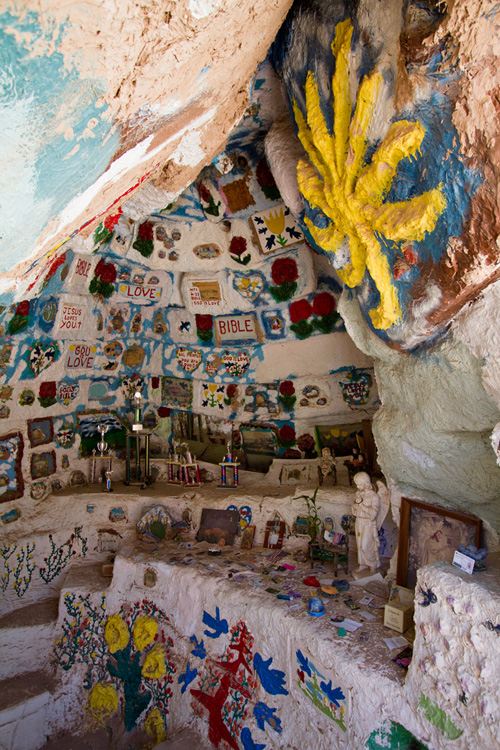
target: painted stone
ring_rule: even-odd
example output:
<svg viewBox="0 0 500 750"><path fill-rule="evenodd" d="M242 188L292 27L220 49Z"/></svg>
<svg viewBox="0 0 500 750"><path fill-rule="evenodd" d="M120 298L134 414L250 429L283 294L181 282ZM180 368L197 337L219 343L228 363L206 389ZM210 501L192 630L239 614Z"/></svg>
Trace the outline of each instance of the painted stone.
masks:
<svg viewBox="0 0 500 750"><path fill-rule="evenodd" d="M16 509L11 509L11 510L1 516L2 523L4 524L8 524L13 522L17 520L20 516L20 512Z"/></svg>
<svg viewBox="0 0 500 750"><path fill-rule="evenodd" d="M240 351L236 354L225 351L222 357L222 363L228 374L234 377L241 377L249 367L251 361L251 357L246 351Z"/></svg>
<svg viewBox="0 0 500 750"><path fill-rule="evenodd" d="M144 574L143 582L145 587L149 587L151 588L155 586L157 582L157 575L155 571L151 569L147 569Z"/></svg>
<svg viewBox="0 0 500 750"><path fill-rule="evenodd" d="M202 353L198 350L190 350L183 347L176 350L176 356L181 367L187 372L192 372L198 368L202 360Z"/></svg>
<svg viewBox="0 0 500 750"><path fill-rule="evenodd" d="M122 362L128 367L135 368L141 365L144 360L146 354L144 348L137 344L135 344L130 347L126 349L122 357Z"/></svg>
<svg viewBox="0 0 500 750"><path fill-rule="evenodd" d="M157 302L161 299L162 293L162 288L158 286L144 286L144 279L139 283L134 279L135 283L131 284L119 284L119 291L120 295L128 300L137 304L145 304Z"/></svg>
<svg viewBox="0 0 500 750"><path fill-rule="evenodd" d="M215 383L207 383L202 386L203 399L202 400L202 406L211 408L223 410L224 406L225 385L219 385Z"/></svg>
<svg viewBox="0 0 500 750"><path fill-rule="evenodd" d="M109 520L113 522L118 522L126 520L126 517L124 509L120 508L112 508L110 511L109 516Z"/></svg>
<svg viewBox="0 0 500 750"><path fill-rule="evenodd" d="M230 342L228 341L238 342L242 340L249 341L254 341L258 340L258 334L255 316L251 313L244 315L237 315L223 316L215 318L215 327L217 340L221 342Z"/></svg>
<svg viewBox="0 0 500 750"><path fill-rule="evenodd" d="M10 361L10 359L12 352L12 348L13 348L11 344L4 344L0 352L0 375L4 374Z"/></svg>
<svg viewBox="0 0 500 750"><path fill-rule="evenodd" d="M54 438L53 423L52 419L50 417L40 418L28 420L27 427L28 437L32 448L52 442Z"/></svg>
<svg viewBox="0 0 500 750"><path fill-rule="evenodd" d="M27 355L27 363L29 372L35 377L54 363L58 359L60 352L58 344L54 341L46 340L38 340L29 347Z"/></svg>
<svg viewBox="0 0 500 750"><path fill-rule="evenodd" d="M369 373L365 373L357 372L352 370L340 384L344 401L350 405L355 406L365 405L369 400L372 378Z"/></svg>
<svg viewBox="0 0 500 750"><path fill-rule="evenodd" d="M51 475L56 472L56 456L55 451L47 451L39 454L32 454L30 463L31 469L31 476L33 479L37 479Z"/></svg>
<svg viewBox="0 0 500 750"><path fill-rule="evenodd" d="M54 493L60 491L63 487L63 486L60 480L56 479L51 482L51 491Z"/></svg>
<svg viewBox="0 0 500 750"><path fill-rule="evenodd" d="M136 531L138 536L141 537L145 534L152 534L160 539L167 539L171 538L176 526L169 512L163 506L159 505L152 508L145 513L136 524Z"/></svg>
<svg viewBox="0 0 500 750"><path fill-rule="evenodd" d="M12 386L7 386L5 385L0 388L0 401L4 402L9 400L12 398L13 388Z"/></svg>
<svg viewBox="0 0 500 750"><path fill-rule="evenodd" d="M188 409L191 407L193 396L193 381L186 379L167 376L163 376L161 380L161 385L162 403L171 408Z"/></svg>
<svg viewBox="0 0 500 750"><path fill-rule="evenodd" d="M186 302L186 307L193 312L212 314L222 310L224 306L224 300L222 292L221 284L218 278L211 278L207 277L202 279L194 278L189 278L183 281L183 295Z"/></svg>
<svg viewBox="0 0 500 750"><path fill-rule="evenodd" d="M163 335L168 333L168 326L164 320L162 312L158 311L155 316L153 323L153 333Z"/></svg>
<svg viewBox="0 0 500 750"><path fill-rule="evenodd" d="M6 405L2 405L1 407L0 405L0 419L4 419L9 418L10 414L10 409Z"/></svg>
<svg viewBox="0 0 500 750"><path fill-rule="evenodd" d="M219 355L214 353L207 354L205 365L205 371L209 377L213 377L217 372L221 364L221 360Z"/></svg>
<svg viewBox="0 0 500 750"><path fill-rule="evenodd" d="M260 294L264 288L265 284L265 279L260 273L247 274L249 275L235 273L233 283L235 289L242 297L250 301L254 301Z"/></svg>
<svg viewBox="0 0 500 750"><path fill-rule="evenodd" d="M123 378L121 384L121 391L124 398L129 400L133 398L134 394L138 391L142 392L144 387L144 379L135 373L132 376Z"/></svg>
<svg viewBox="0 0 500 750"><path fill-rule="evenodd" d="M250 225L253 229L259 245L261 254L270 254L281 248L304 241L304 237L293 216L288 208L283 204L271 208L254 214L250 220Z"/></svg>
<svg viewBox="0 0 500 750"><path fill-rule="evenodd" d="M94 346L75 344L69 346L69 353L66 362L66 368L72 370L90 370L94 369L98 348L95 344Z"/></svg>
<svg viewBox="0 0 500 750"><path fill-rule="evenodd" d="M53 299L49 299L46 303L43 308L41 316L43 321L46 323L53 323L57 312L57 302Z"/></svg>
<svg viewBox="0 0 500 750"><path fill-rule="evenodd" d="M104 345L103 353L104 351L105 356L113 358L119 357L123 351L123 345L117 339L112 341L108 342Z"/></svg>
<svg viewBox="0 0 500 750"><path fill-rule="evenodd" d="M327 395L319 386L312 384L303 387L301 391L302 395L299 401L299 407L308 407L312 408L317 407L323 407L329 404L329 400Z"/></svg>
<svg viewBox="0 0 500 750"><path fill-rule="evenodd" d="M75 441L75 433L73 425L69 423L65 422L56 432L55 436L56 446L66 449L73 445Z"/></svg>
<svg viewBox="0 0 500 750"><path fill-rule="evenodd" d="M33 404L35 400L35 394L32 390L28 389L23 389L20 395L19 400L19 404L22 406L29 406Z"/></svg>
<svg viewBox="0 0 500 750"><path fill-rule="evenodd" d="M77 382L73 382L61 381L57 387L57 400L65 406L68 406L77 396L79 392L79 385Z"/></svg>
<svg viewBox="0 0 500 750"><path fill-rule="evenodd" d="M201 260L208 260L218 258L221 254L221 249L217 244L213 243L208 243L206 244L198 245L193 248L193 252L195 256Z"/></svg>
<svg viewBox="0 0 500 750"><path fill-rule="evenodd" d="M30 497L35 500L39 500L43 498L46 494L48 490L46 483L42 481L37 481L32 484L30 490Z"/></svg>
<svg viewBox="0 0 500 750"><path fill-rule="evenodd" d="M130 331L135 334L139 333L142 325L142 314L139 312L134 315L134 316L132 320Z"/></svg>
<svg viewBox="0 0 500 750"><path fill-rule="evenodd" d="M83 471L79 470L76 470L71 473L69 482L71 486L85 486L87 483L87 479Z"/></svg>

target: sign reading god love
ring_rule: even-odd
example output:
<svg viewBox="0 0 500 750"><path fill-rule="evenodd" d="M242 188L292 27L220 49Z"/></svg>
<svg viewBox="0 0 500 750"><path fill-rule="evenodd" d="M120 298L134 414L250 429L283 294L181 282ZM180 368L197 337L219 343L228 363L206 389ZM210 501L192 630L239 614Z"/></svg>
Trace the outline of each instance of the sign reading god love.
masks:
<svg viewBox="0 0 500 750"><path fill-rule="evenodd" d="M192 372L200 365L202 358L202 353L198 350L190 350L184 347L182 347L176 350L176 356L181 367L187 372Z"/></svg>
<svg viewBox="0 0 500 750"><path fill-rule="evenodd" d="M228 373L233 376L241 377L249 367L251 359L250 355L246 351L241 351L237 353L229 353L227 350L222 357L222 362Z"/></svg>

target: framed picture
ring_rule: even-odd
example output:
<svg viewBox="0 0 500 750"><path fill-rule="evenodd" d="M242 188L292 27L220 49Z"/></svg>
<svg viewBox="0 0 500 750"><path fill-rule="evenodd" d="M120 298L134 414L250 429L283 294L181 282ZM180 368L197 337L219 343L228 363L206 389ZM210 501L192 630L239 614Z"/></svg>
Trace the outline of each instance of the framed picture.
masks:
<svg viewBox="0 0 500 750"><path fill-rule="evenodd" d="M0 503L7 502L23 496L24 492L24 483L22 471L22 460L24 448L23 435L19 432L14 432L0 436Z"/></svg>
<svg viewBox="0 0 500 750"><path fill-rule="evenodd" d="M241 549L245 549L247 550L252 549L254 536L256 527L253 525L247 525L244 529L242 533L241 544Z"/></svg>
<svg viewBox="0 0 500 750"><path fill-rule="evenodd" d="M56 472L56 456L55 451L45 452L31 455L31 476L33 479L37 479L51 475Z"/></svg>
<svg viewBox="0 0 500 750"><path fill-rule="evenodd" d="M454 553L460 544L467 546L471 544L480 547L481 543L481 520L473 516L460 512L434 506L418 501L402 497L401 505L397 573L397 585L409 588L415 588L417 569L439 560L452 562Z"/></svg>
<svg viewBox="0 0 500 750"><path fill-rule="evenodd" d="M334 450L336 456L348 456L353 455L353 450L359 450L360 446L359 439L363 440L363 427L362 423L356 423L352 424L324 425L315 426L316 440L319 452L326 447Z"/></svg>
<svg viewBox="0 0 500 750"><path fill-rule="evenodd" d="M201 518L200 527L196 537L197 541L205 541L213 544L217 544L223 541L225 545L233 545L235 537L238 531L240 518L238 510L224 510L203 508Z"/></svg>
<svg viewBox="0 0 500 750"><path fill-rule="evenodd" d="M50 443L54 441L53 421L49 416L44 418L40 418L29 420L27 425L28 431L28 435L31 447L37 447L41 445Z"/></svg>
<svg viewBox="0 0 500 750"><path fill-rule="evenodd" d="M240 431L245 452L261 454L269 456L276 456L275 445L275 437L273 431L269 429L247 428L242 424Z"/></svg>
<svg viewBox="0 0 500 750"><path fill-rule="evenodd" d="M282 547L285 528L285 522L278 519L274 519L267 522L266 527L264 543L264 548L275 549L281 549Z"/></svg>

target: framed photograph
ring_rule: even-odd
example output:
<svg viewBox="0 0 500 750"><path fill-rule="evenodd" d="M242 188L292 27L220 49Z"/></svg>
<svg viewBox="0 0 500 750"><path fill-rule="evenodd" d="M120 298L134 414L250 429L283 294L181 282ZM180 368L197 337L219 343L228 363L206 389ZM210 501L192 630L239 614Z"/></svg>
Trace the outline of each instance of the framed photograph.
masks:
<svg viewBox="0 0 500 750"><path fill-rule="evenodd" d="M241 549L245 549L248 550L252 549L254 536L256 527L253 525L247 525L244 529L242 533L241 542Z"/></svg>
<svg viewBox="0 0 500 750"><path fill-rule="evenodd" d="M397 585L409 588L415 588L417 569L439 560L452 562L454 553L460 544L481 547L481 520L465 513L434 506L418 501L402 497L401 505L397 573Z"/></svg>
<svg viewBox="0 0 500 750"><path fill-rule="evenodd" d="M49 416L44 418L40 418L29 420L27 424L29 441L32 448L35 447L53 442L54 438L53 421Z"/></svg>

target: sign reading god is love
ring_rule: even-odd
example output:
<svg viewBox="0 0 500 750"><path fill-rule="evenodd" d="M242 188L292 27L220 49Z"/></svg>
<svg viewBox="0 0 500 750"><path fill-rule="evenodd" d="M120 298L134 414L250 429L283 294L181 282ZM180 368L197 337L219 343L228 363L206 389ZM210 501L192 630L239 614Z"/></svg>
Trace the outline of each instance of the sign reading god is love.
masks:
<svg viewBox="0 0 500 750"><path fill-rule="evenodd" d="M184 347L176 349L176 356L182 369L188 372L193 372L200 364L202 360L202 353L198 350L190 350Z"/></svg>
<svg viewBox="0 0 500 750"><path fill-rule="evenodd" d="M222 362L229 375L236 377L241 377L249 367L251 359L251 357L247 352L243 351L236 353L232 353L225 351L222 357Z"/></svg>

